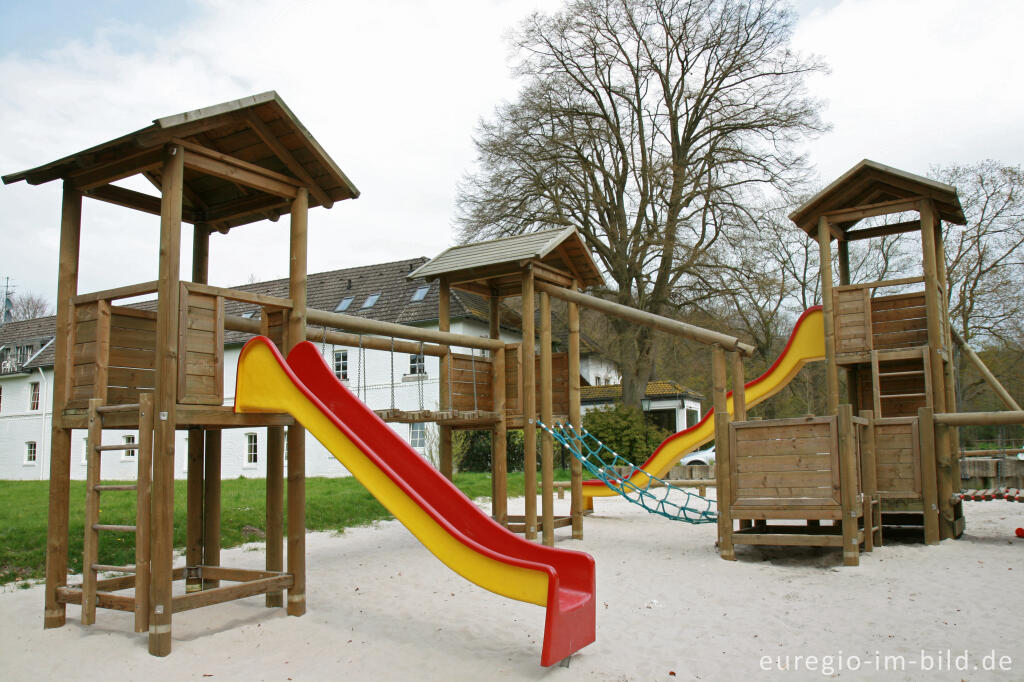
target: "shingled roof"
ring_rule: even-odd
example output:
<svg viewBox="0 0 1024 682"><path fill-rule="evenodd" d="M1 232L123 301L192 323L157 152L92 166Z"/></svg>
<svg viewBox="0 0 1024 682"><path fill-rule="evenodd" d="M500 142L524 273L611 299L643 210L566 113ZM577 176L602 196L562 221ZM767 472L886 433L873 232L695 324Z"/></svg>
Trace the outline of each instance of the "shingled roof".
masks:
<svg viewBox="0 0 1024 682"><path fill-rule="evenodd" d="M704 396L674 381L660 380L648 382L643 398L656 399L690 397L700 401ZM609 384L608 385L586 386L581 387L581 403L602 403L620 401L622 397L622 384Z"/></svg>

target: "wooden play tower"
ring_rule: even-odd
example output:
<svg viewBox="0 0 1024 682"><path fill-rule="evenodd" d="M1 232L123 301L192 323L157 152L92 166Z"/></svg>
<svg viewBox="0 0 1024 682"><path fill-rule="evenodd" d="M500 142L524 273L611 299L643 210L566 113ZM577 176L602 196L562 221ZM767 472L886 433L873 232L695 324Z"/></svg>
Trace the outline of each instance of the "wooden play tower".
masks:
<svg viewBox="0 0 1024 682"><path fill-rule="evenodd" d="M307 209L357 197L358 191L274 91L259 95L156 120L151 126L37 168L3 177L4 183L63 181L54 377L45 627L63 626L68 602L82 605L82 623L93 623L97 607L135 612L135 630L149 633L149 652L159 656L171 652L171 614L265 592L268 606L282 606L286 590L288 614L301 615L305 610L305 434L288 415L237 414L223 402L225 301L240 301L263 309L259 329L286 350L306 337ZM268 426L266 571L220 567L220 430L244 426ZM78 292L79 253L83 196L160 216L159 263L156 280L94 293ZM290 215L289 259L289 296L281 299L207 285L210 234ZM71 429L88 429L85 557L82 585L67 585ZM101 452L125 447L102 444L103 429L139 429L138 485L101 485ZM186 567L173 569L175 430L188 430L188 479ZM137 533L135 565L105 566L97 555L99 533ZM103 524L99 498L135 491L139 515L135 525ZM194 224L191 282L180 274L182 223ZM285 569L283 547L284 427L288 427L288 549ZM139 174L155 186L159 197L113 183ZM123 299L156 293L155 310L117 305ZM119 572L124 577L98 579L100 572ZM186 580L186 590L173 590L175 580Z"/></svg>

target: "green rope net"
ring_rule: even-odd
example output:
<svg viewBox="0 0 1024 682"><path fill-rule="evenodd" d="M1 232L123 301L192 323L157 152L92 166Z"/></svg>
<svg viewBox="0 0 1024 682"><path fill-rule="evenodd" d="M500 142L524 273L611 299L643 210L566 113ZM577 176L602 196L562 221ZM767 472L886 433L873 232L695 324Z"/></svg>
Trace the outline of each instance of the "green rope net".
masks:
<svg viewBox="0 0 1024 682"><path fill-rule="evenodd" d="M571 452L591 474L620 495L649 512L674 520L697 524L717 522L716 501L690 492L651 475L616 453L584 428L577 432L573 426L559 423L549 426L538 420L537 424ZM624 476L618 472L623 468L628 472Z"/></svg>

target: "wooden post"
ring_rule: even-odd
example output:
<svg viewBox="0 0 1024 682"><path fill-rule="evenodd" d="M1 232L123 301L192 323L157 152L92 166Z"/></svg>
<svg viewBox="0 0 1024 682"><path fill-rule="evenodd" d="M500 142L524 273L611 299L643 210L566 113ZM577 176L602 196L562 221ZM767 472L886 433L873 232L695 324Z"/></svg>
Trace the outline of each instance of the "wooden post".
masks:
<svg viewBox="0 0 1024 682"><path fill-rule="evenodd" d="M931 375L932 406L935 412L946 412L945 361L950 349L947 343L942 289L939 278L939 269L937 261L938 249L936 241L937 216L933 202L929 199L922 199L920 205L923 266L924 270L929 362ZM952 538L954 533L954 514L951 500L952 492L952 471L949 429L941 428L934 433L935 440L933 452L935 463L940 539Z"/></svg>
<svg viewBox="0 0 1024 682"><path fill-rule="evenodd" d="M449 480L453 480L454 467L452 445L452 430L450 426L440 425L439 430L439 470ZM440 358L439 365L439 404L442 412L453 409L450 398L452 388L450 384L451 358L451 347L447 353ZM442 332L450 332L450 282L445 278L441 278L439 284L439 314L438 329Z"/></svg>
<svg viewBox="0 0 1024 682"><path fill-rule="evenodd" d="M537 519L536 498L537 494L536 473L537 469L536 454L536 412L535 339L534 304L534 277L532 268L528 266L522 275L521 315L523 331L522 347L522 394L519 398L523 408L524 455L525 537L532 540L537 538Z"/></svg>
<svg viewBox="0 0 1024 682"><path fill-rule="evenodd" d="M49 471L49 497L46 551L46 585L44 615L44 628L63 627L66 619L66 605L57 601L57 589L67 585L71 443L71 430L64 427L63 412L70 392L73 364L73 325L75 313L73 298L78 294L78 270L80 243L82 195L66 181L63 189L60 240L54 372L53 377L51 443Z"/></svg>
<svg viewBox="0 0 1024 682"><path fill-rule="evenodd" d="M856 435L854 431L852 408L847 402L838 406L838 420L840 456L840 507L842 511L842 519L841 523L843 542L843 555L844 565L855 566L859 564L858 518L860 514L857 492L857 476Z"/></svg>
<svg viewBox="0 0 1024 682"><path fill-rule="evenodd" d="M569 417L570 425L579 433L582 427L581 412L580 347L580 322L578 305L573 302L567 302L568 328ZM583 539L583 509L582 464L574 455L570 458L571 476L571 487L570 504L573 539ZM573 280L572 289L577 290L578 282Z"/></svg>
<svg viewBox="0 0 1024 682"><path fill-rule="evenodd" d="M202 428L188 428L187 480L186 491L186 564L187 568L186 579L186 593L202 590L202 580L198 573L192 570L202 564L203 554L203 491L204 437Z"/></svg>
<svg viewBox="0 0 1024 682"><path fill-rule="evenodd" d="M152 471L154 417L154 400L153 393L140 393L139 405L139 443L137 467L136 504L137 516L136 520L135 579L135 615L134 623L136 632L147 632L149 627L150 600L149 600L150 570L151 481Z"/></svg>
<svg viewBox="0 0 1024 682"><path fill-rule="evenodd" d="M205 429L205 435L204 526L203 565L208 566L220 566L221 524L221 459L222 431L218 429ZM219 580L204 579L204 589L219 587Z"/></svg>
<svg viewBox="0 0 1024 682"><path fill-rule="evenodd" d="M284 537L283 520L284 486L283 474L284 468L284 449L285 441L284 428L279 426L267 427L267 462L266 485L266 571L271 572L283 571L284 563L283 541ZM265 606L270 607L283 607L283 593L279 591L266 592Z"/></svg>
<svg viewBox="0 0 1024 682"><path fill-rule="evenodd" d="M835 327L833 304L833 289L831 259L830 230L827 216L820 216L818 224L818 235L823 317L825 341L826 369L827 406L829 415L837 414L839 399L839 392L838 369L836 362Z"/></svg>
<svg viewBox="0 0 1024 682"><path fill-rule="evenodd" d="M507 500L507 433L506 410L506 362L505 351L502 347L491 352L492 364L492 382L493 410L500 416L492 431L492 517L500 524L504 526L508 525ZM489 336L493 339L500 339L500 297L493 291L489 303Z"/></svg>
<svg viewBox="0 0 1024 682"><path fill-rule="evenodd" d="M291 425L288 434L287 500L288 508L288 571L293 577L293 584L288 593L287 611L290 616L302 616L306 611L305 590L306 575L305 536L305 429L297 425ZM305 188L300 188L291 206L289 292L293 307L288 318L288 350L306 338L308 192Z"/></svg>
<svg viewBox="0 0 1024 682"><path fill-rule="evenodd" d="M174 470L178 344L181 221L183 192L184 150L180 145L169 145L165 151L162 174L161 218L156 349L156 374L154 395L156 419L154 433L151 555L151 606L149 640L149 653L165 657L171 650L172 582L174 504Z"/></svg>
<svg viewBox="0 0 1024 682"><path fill-rule="evenodd" d="M877 474L875 428L874 413L870 410L861 410L859 416L867 421L867 425L864 429L860 444L861 460L860 465L862 490L864 498L864 503L863 507L865 551L873 551L874 546L881 546L882 542L880 518L880 506L874 503L877 496ZM874 531L874 527L878 527L878 532Z"/></svg>
<svg viewBox="0 0 1024 682"><path fill-rule="evenodd" d="M718 490L718 528L720 556L724 559L735 560L735 553L733 545L733 523L731 513L731 461L729 423L729 415L727 405L726 388L727 384L725 350L716 343L712 348L712 369L715 445L716 449L716 478Z"/></svg>
<svg viewBox="0 0 1024 682"><path fill-rule="evenodd" d="M924 538L926 544L937 544L940 540L938 512L936 474L934 409L930 407L924 406L919 408L918 413L919 444L921 461L920 465L922 493L922 503L924 527Z"/></svg>
<svg viewBox="0 0 1024 682"><path fill-rule="evenodd" d="M551 426L553 419L553 401L551 331L551 314L550 297L542 292L539 297L540 301L540 373L541 419L545 425ZM544 429L541 433L542 479L542 535L543 545L554 546L553 478L553 437Z"/></svg>
<svg viewBox="0 0 1024 682"><path fill-rule="evenodd" d="M744 370L742 354L737 351L730 351L732 363L733 381L733 421L747 421L747 412L745 394L745 385Z"/></svg>
<svg viewBox="0 0 1024 682"><path fill-rule="evenodd" d="M94 398L88 401L88 424L86 446L87 474L86 483L86 504L84 528L83 553L81 621L83 625L91 625L95 623L97 582L97 573L91 566L98 562L98 550L99 534L95 527L99 523L100 493L96 488L100 485L102 453L98 448L102 445L102 418L97 410L105 401Z"/></svg>

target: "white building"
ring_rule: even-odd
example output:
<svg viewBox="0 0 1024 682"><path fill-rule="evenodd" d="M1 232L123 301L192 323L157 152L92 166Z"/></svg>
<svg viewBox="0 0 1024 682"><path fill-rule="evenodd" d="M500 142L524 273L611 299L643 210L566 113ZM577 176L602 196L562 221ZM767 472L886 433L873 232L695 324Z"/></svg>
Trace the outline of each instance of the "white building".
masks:
<svg viewBox="0 0 1024 682"><path fill-rule="evenodd" d="M703 396L673 381L650 381L641 400L642 410L651 422L661 428L673 433L696 425L702 416L701 402ZM618 383L606 385L594 381L592 386L581 387L581 409L583 413L598 409L609 408L622 399L622 386Z"/></svg>
<svg viewBox="0 0 1024 682"><path fill-rule="evenodd" d="M54 317L0 324L0 479L28 480L48 478L52 397ZM420 258L312 274L308 278L308 307L431 329L437 329L438 283L406 279L407 274L429 259ZM319 343L323 356L339 377L373 409L439 410L439 358ZM265 477L266 428L224 429L222 440L222 477ZM487 302L476 295L453 289L451 296L451 332L487 338L489 331ZM619 378L613 365L596 354L596 349L584 338L581 343L581 376L584 385ZM306 476L343 476L349 474L336 459L307 433ZM393 428L426 457L436 457L437 432L434 424L392 424ZM135 452L128 450L103 452L102 473L104 479L129 480L136 478ZM227 405L232 403L238 354L248 335L226 331L224 393ZM86 475L85 430L73 432L71 478L84 479ZM232 287L236 289L283 297L287 295L287 279ZM511 344L520 340L520 320L514 312L504 312L500 337ZM177 432L175 476L186 478L187 431ZM104 444L135 442L136 431L104 430ZM255 307L227 301L226 313L246 316L259 315ZM472 353L471 349L457 349L461 353Z"/></svg>

